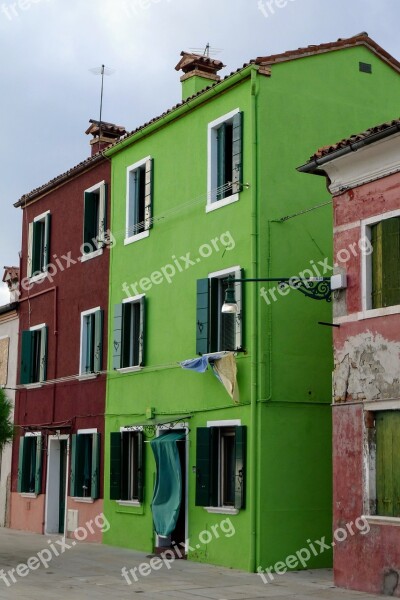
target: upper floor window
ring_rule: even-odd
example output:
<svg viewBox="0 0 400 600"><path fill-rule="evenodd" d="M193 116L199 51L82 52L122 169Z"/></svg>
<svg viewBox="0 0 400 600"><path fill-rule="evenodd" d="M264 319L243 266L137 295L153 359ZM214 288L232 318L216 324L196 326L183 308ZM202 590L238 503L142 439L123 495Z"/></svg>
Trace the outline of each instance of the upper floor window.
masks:
<svg viewBox="0 0 400 600"><path fill-rule="evenodd" d="M80 365L80 374L86 374L98 372L102 370L102 343L103 333L103 311L98 307L81 313L81 342Z"/></svg>
<svg viewBox="0 0 400 600"><path fill-rule="evenodd" d="M49 210L47 212L37 216L29 225L28 238L28 253L27 276L31 278L40 276L47 271L50 257L50 226L51 216Z"/></svg>
<svg viewBox="0 0 400 600"><path fill-rule="evenodd" d="M367 308L374 309L397 305L400 305L400 216L395 216L370 225L370 234L373 251L370 258L371 262L371 279L370 283L371 287L370 304Z"/></svg>
<svg viewBox="0 0 400 600"><path fill-rule="evenodd" d="M127 187L126 210L126 226L125 243L129 243L147 236L152 225L152 199L153 177L153 161L150 156L130 166L127 171Z"/></svg>
<svg viewBox="0 0 400 600"><path fill-rule="evenodd" d="M84 257L90 257L91 254L102 249L104 242L106 227L106 205L107 185L104 181L84 191L84 214L83 243L82 250Z"/></svg>
<svg viewBox="0 0 400 600"><path fill-rule="evenodd" d="M208 124L208 194L207 211L216 209L239 199L239 193L242 188L242 145L243 113L238 109Z"/></svg>
<svg viewBox="0 0 400 600"><path fill-rule="evenodd" d="M145 313L145 297L142 295L124 300L122 304L115 305L114 320L114 340L113 347L114 351L113 360L113 365L114 369L137 367L143 366L144 362L144 335Z"/></svg>
<svg viewBox="0 0 400 600"><path fill-rule="evenodd" d="M228 286L227 279L230 274L236 279L242 278L242 272L240 267L210 274L209 278L197 280L197 302L196 325L196 353L203 354L221 351L234 351L242 349L242 309L241 282L234 283L236 301L238 308L237 314L230 314L222 313L222 309L225 299L225 293Z"/></svg>
<svg viewBox="0 0 400 600"><path fill-rule="evenodd" d="M48 329L46 325L42 324L23 331L22 332L21 355L20 380L21 384L28 384L40 382L46 380L47 361L47 347Z"/></svg>

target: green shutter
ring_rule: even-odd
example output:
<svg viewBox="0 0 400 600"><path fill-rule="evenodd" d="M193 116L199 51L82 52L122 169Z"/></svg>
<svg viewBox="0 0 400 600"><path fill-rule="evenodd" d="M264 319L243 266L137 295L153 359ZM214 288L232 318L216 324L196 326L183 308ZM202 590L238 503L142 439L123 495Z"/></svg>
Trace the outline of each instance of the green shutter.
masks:
<svg viewBox="0 0 400 600"><path fill-rule="evenodd" d="M33 253L33 222L30 222L28 228L28 246L27 267L27 276L29 279L32 275Z"/></svg>
<svg viewBox="0 0 400 600"><path fill-rule="evenodd" d="M385 411L377 413L376 418L376 481L377 503L377 514L380 516L387 516L400 517L400 411Z"/></svg>
<svg viewBox="0 0 400 600"><path fill-rule="evenodd" d="M20 382L22 385L32 383L32 344L33 332L29 330L24 330L26 331L22 331L21 352L20 377Z"/></svg>
<svg viewBox="0 0 400 600"><path fill-rule="evenodd" d="M42 271L43 259L44 253L44 225L42 221L34 221L33 224L32 256L32 276L36 275Z"/></svg>
<svg viewBox="0 0 400 600"><path fill-rule="evenodd" d="M242 132L243 124L243 113L241 111L233 117L233 132L232 155L232 180L233 184L232 189L233 194L241 192L243 179L242 170L242 142L243 136Z"/></svg>
<svg viewBox="0 0 400 600"><path fill-rule="evenodd" d="M120 432L112 432L110 435L110 500L122 500L121 491L121 439L122 437Z"/></svg>
<svg viewBox="0 0 400 600"><path fill-rule="evenodd" d="M114 307L114 322L113 345L113 369L117 369L121 368L122 364L121 360L122 358L122 331L123 309L124 304L116 304Z"/></svg>
<svg viewBox="0 0 400 600"><path fill-rule="evenodd" d="M235 290L235 296L238 310L235 316L235 350L243 350L243 321L244 317L243 306L243 289L242 282L237 282L234 284ZM240 269L234 273L235 279L244 279L244 271Z"/></svg>
<svg viewBox="0 0 400 600"><path fill-rule="evenodd" d="M51 215L49 212L45 217L44 236L43 259L43 270L47 270L48 266L50 262L50 245L51 223Z"/></svg>
<svg viewBox="0 0 400 600"><path fill-rule="evenodd" d="M137 459L138 469L137 475L138 481L138 487L137 485L138 493L138 501L142 504L144 497L144 486L145 472L144 467L145 469L144 460L144 436L142 431L137 432L138 440L138 461Z"/></svg>
<svg viewBox="0 0 400 600"><path fill-rule="evenodd" d="M226 123L223 123L217 131L217 184L218 188L217 193L217 200L223 199L226 195L224 187L227 181L226 178L225 166L226 164L226 158L225 154L226 150Z"/></svg>
<svg viewBox="0 0 400 600"><path fill-rule="evenodd" d="M396 305L400 304L400 216L382 221L382 255L383 263L382 267L383 275L383 307Z"/></svg>
<svg viewBox="0 0 400 600"><path fill-rule="evenodd" d="M93 239L97 238L98 230L98 194L95 192L84 192L84 235L83 240L84 244L88 244L92 247L85 247L84 252L89 253L95 250Z"/></svg>
<svg viewBox="0 0 400 600"><path fill-rule="evenodd" d="M78 460L79 458L78 453L78 435L74 433L71 437L71 472L70 483L71 481L70 490L70 495L73 497L78 497L81 495L78 490L79 482L79 465Z"/></svg>
<svg viewBox="0 0 400 600"><path fill-rule="evenodd" d="M35 436L36 442L36 453L35 476L35 494L39 495L42 490L42 445L43 447L42 440L42 436Z"/></svg>
<svg viewBox="0 0 400 600"><path fill-rule="evenodd" d="M18 474L17 493L24 493L26 490L26 471L24 468L25 460L24 462L25 447L25 443L26 437L20 437L19 446Z"/></svg>
<svg viewBox="0 0 400 600"><path fill-rule="evenodd" d="M107 210L108 188L108 184L104 183L101 187L99 193L99 219L98 240L99 244L98 245L101 249L105 244L105 234L107 226Z"/></svg>
<svg viewBox="0 0 400 600"><path fill-rule="evenodd" d="M235 429L235 508L238 509L244 508L245 504L245 494L246 480L245 476L246 462L246 426L236 426Z"/></svg>
<svg viewBox="0 0 400 600"><path fill-rule="evenodd" d="M91 492L91 496L94 500L100 497L100 443L101 437L100 433L92 433L92 473Z"/></svg>
<svg viewBox="0 0 400 600"><path fill-rule="evenodd" d="M141 196L142 178L143 177L141 168L137 168L135 172L134 178L135 186L135 199L134 212L135 215L134 220L134 227L133 236L143 231L144 225L141 221L141 202L143 207L143 197Z"/></svg>
<svg viewBox="0 0 400 600"><path fill-rule="evenodd" d="M138 331L139 338L139 347L138 366L144 366L145 362L145 328L146 310L145 312L146 304L146 300L144 296L140 300L140 309L139 332Z"/></svg>
<svg viewBox="0 0 400 600"><path fill-rule="evenodd" d="M195 506L210 506L212 501L211 499L212 491L212 428L208 427L199 427L196 432L197 436L196 445L196 487Z"/></svg>
<svg viewBox="0 0 400 600"><path fill-rule="evenodd" d="M211 278L209 281L209 336L208 352L215 352L221 350L226 350L220 340L220 325L225 315L221 313L222 304L220 302L220 292L221 280L218 278Z"/></svg>
<svg viewBox="0 0 400 600"><path fill-rule="evenodd" d="M47 375L47 360L48 338L48 327L44 326L40 331L41 338L40 339L40 375L39 377L40 381L46 381Z"/></svg>
<svg viewBox="0 0 400 600"><path fill-rule="evenodd" d="M154 179L153 171L154 163L153 159L149 159L146 163L145 168L145 184L144 207L144 220L145 230L151 229L152 225L152 213L153 191L153 177Z"/></svg>
<svg viewBox="0 0 400 600"><path fill-rule="evenodd" d="M196 353L201 355L209 352L209 329L210 325L209 320L209 278L197 280L197 301L196 324Z"/></svg>
<svg viewBox="0 0 400 600"><path fill-rule="evenodd" d="M94 350L94 362L93 360L94 368L94 372L100 372L102 369L102 359L103 351L102 353L103 343L103 327L104 311L99 309L94 315Z"/></svg>

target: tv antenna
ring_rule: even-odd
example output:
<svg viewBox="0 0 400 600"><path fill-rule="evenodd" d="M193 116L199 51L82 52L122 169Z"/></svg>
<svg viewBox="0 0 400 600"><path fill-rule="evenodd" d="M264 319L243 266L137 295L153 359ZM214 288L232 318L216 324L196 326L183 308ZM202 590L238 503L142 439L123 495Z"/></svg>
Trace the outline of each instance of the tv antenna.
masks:
<svg viewBox="0 0 400 600"><path fill-rule="evenodd" d="M210 46L210 43L207 43L205 48L190 48L191 51L197 54L201 54L206 57L210 58L211 55L219 54L223 50L218 48L214 48Z"/></svg>
<svg viewBox="0 0 400 600"><path fill-rule="evenodd" d="M101 67L97 67L89 69L92 74L97 75L101 75L101 90L100 101L99 124L99 151L100 149L101 140L102 126L102 111L103 105L104 83L104 76L110 76L115 73L115 69L111 69L104 66L106 65L101 65Z"/></svg>

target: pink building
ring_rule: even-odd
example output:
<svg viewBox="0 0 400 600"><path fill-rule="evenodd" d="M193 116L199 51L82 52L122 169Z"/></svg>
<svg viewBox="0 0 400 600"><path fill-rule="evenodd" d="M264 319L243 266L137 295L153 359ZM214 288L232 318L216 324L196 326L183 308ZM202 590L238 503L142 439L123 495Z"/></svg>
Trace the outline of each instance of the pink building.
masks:
<svg viewBox="0 0 400 600"><path fill-rule="evenodd" d="M367 525L363 534L348 535L346 541L335 543L334 554L335 583L341 587L400 597L400 119L376 127L320 150L300 171L326 176L329 189L333 197L334 221L334 251L336 272L343 274L342 289L334 294L334 310L333 329L334 351L333 398L334 530L345 528L363 516Z"/></svg>

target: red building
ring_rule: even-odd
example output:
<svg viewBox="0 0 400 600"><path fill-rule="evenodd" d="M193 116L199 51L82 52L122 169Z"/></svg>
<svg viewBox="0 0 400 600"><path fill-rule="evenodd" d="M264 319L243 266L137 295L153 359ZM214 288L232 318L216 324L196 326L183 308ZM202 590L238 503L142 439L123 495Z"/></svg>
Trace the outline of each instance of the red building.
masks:
<svg viewBox="0 0 400 600"><path fill-rule="evenodd" d="M103 123L100 130L97 122L93 121L86 133L92 133L92 156L67 172L21 198L14 206L22 208L22 249L20 267L19 307L20 315L18 390L16 395L15 416L19 439L14 445L12 462L11 527L41 533L71 533L79 528L81 538L96 541L101 541L101 518L103 502L103 447L106 369L109 250L114 238L108 229L110 165L100 151L126 132L123 128Z"/></svg>
<svg viewBox="0 0 400 600"><path fill-rule="evenodd" d="M394 120L321 150L300 171L325 175L333 197L334 219L334 248L337 272L347 277L347 287L334 293L334 348L335 360L333 386L334 531L347 531L346 538L343 533L335 535L334 562L335 583L341 587L400 597L400 120ZM343 279L337 287L346 287Z"/></svg>

